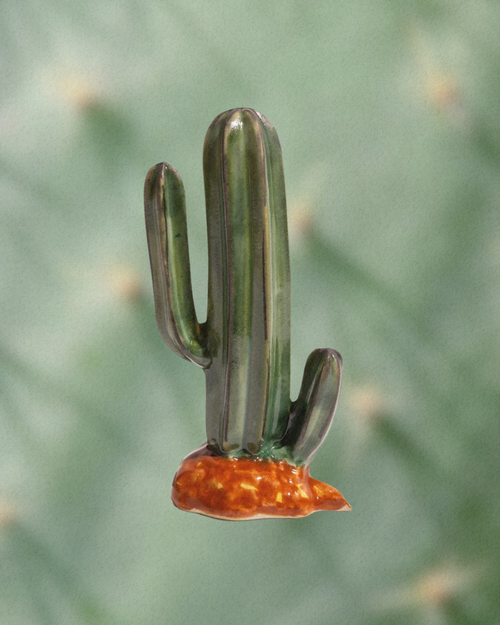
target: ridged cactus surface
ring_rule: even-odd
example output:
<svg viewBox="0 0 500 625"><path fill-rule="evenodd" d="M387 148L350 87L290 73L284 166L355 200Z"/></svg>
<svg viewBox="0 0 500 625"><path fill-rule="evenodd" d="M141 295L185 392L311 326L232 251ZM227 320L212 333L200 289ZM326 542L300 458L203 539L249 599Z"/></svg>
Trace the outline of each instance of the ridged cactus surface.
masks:
<svg viewBox="0 0 500 625"><path fill-rule="evenodd" d="M4 3L0 28L0 254L0 363L0 622L10 625L148 625L198 623L357 625L497 625L500 612L499 380L500 330L500 84L500 8L490 1L260 3L228 2L71 3ZM205 405L204 377L160 342L155 322L142 210L144 174L153 163L169 159L182 174L186 191L193 304L199 312L207 307L208 254L200 139L217 113L244 105L263 112L278 129L284 153L292 282L290 388L292 401L299 395L304 363L314 345L334 345L344 358L343 390L333 430L314 460L315 477L335 484L354 506L349 515L317 514L302 520L226 524L179 512L169 502L171 479L183 454L199 445Z"/></svg>
<svg viewBox="0 0 500 625"><path fill-rule="evenodd" d="M157 296L156 315L161 334L171 349L205 369L207 381L207 441L221 452L259 452L262 439L270 444L280 439L285 429L290 409L290 278L284 176L279 142L275 131L267 119L251 109L234 109L217 116L207 132L203 151L209 254L208 312L206 322L200 325L197 321L191 290L183 184L179 175L169 164L161 163L150 169L145 187L146 221L154 286Z"/></svg>
<svg viewBox="0 0 500 625"><path fill-rule="evenodd" d="M340 355L332 349L317 349L308 361L300 394L296 402L290 401L290 277L285 187L280 143L274 127L262 114L251 109L230 109L217 116L206 133L203 154L209 254L208 309L206 322L199 324L194 305L190 273L184 187L178 172L165 161L153 166L148 173L145 184L145 216L158 328L166 343L173 351L203 368L206 375L206 442L215 455L246 455L263 458L286 458L294 465L309 463L324 439L334 414L340 388L342 363Z"/></svg>

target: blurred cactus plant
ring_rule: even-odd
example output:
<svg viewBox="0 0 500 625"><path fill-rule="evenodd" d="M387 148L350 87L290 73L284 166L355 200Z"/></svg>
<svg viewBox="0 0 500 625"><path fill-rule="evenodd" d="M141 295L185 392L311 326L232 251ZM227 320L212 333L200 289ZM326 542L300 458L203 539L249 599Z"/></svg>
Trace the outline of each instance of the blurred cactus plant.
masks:
<svg viewBox="0 0 500 625"><path fill-rule="evenodd" d="M239 625L430 625L500 625L500 453L500 212L500 3L492 1L318 2L76 2L4 2L0 27L0 250L0 625L213 625L236 619ZM208 439L203 428L206 376L164 346L157 331L140 195L148 168L167 159L181 172L187 196L191 279L199 321L205 322L207 240L201 160L204 132L229 101L262 110L278 126L285 166L292 296L290 386L296 399L307 357L315 346L335 346L347 363L333 429L312 461L312 476L337 486L354 508L351 514L312 514L306 518L256 523L222 523L175 509L166 493L183 457ZM262 470L281 467L302 470L299 442L282 441L266 428L259 451L242 449L251 432L219 431L214 394L207 409L220 444L237 442L239 447L201 458L240 471L246 462L262 467L260 485L273 482ZM201 360L218 348L213 365L223 373L223 346L203 323L197 328L184 312L192 303L175 297L178 346ZM274 403L284 426L295 405L277 388ZM205 470L204 485L213 498L221 496L219 475ZM168 195L183 187L166 165L151 175L169 179ZM240 479L239 497L252 503L254 481ZM174 255L177 271L187 271L185 242ZM273 354L265 371L288 370ZM232 374L231 399L246 386ZM285 353L283 324L272 329ZM226 308L212 300L211 321ZM284 302L271 299L274 312L286 310ZM164 230L176 247L179 230ZM211 267L213 298L219 269ZM212 259L221 235L209 242ZM230 339L241 344L249 329ZM233 402L226 418L237 418Z"/></svg>
<svg viewBox="0 0 500 625"><path fill-rule="evenodd" d="M206 323L199 324L194 307L191 283L183 183L176 169L163 162L150 169L145 184L145 212L158 327L164 340L173 351L203 368L206 375L206 417L207 443L185 459L174 480L172 495L175 504L183 509L225 519L241 519L277 516L304 516L318 510L351 509L338 491L309 477L308 466L324 440L333 419L341 383L342 359L334 349L316 349L308 358L298 400L290 401L290 277L284 177L280 144L275 129L263 115L249 108L225 111L210 124L205 140L203 156L209 251L208 313Z"/></svg>

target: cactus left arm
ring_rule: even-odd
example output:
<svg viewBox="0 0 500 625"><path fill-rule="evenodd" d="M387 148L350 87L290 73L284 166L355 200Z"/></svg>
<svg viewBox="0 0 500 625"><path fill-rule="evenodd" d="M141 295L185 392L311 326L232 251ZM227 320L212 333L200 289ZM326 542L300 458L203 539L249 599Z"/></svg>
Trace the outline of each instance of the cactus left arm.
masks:
<svg viewBox="0 0 500 625"><path fill-rule="evenodd" d="M185 208L185 197L183 183L177 171L166 163L159 163L149 170L145 185L145 206L147 235L152 272L157 324L163 340L174 352L204 368L210 365L211 359L206 349L203 328L197 321L192 294Z"/></svg>

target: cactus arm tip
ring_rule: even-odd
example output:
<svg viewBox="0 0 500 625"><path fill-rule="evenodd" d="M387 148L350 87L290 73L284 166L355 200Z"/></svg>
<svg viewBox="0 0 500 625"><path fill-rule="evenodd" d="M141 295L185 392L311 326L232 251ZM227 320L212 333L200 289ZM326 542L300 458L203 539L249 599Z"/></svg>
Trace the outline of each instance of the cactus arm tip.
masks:
<svg viewBox="0 0 500 625"><path fill-rule="evenodd" d="M205 346L204 327L198 323L192 295L186 221L184 188L181 178L175 169L166 163L159 163L151 168L147 175L145 185L145 206L146 228L152 275L157 325L163 340L174 352L204 368L210 365L211 359Z"/></svg>

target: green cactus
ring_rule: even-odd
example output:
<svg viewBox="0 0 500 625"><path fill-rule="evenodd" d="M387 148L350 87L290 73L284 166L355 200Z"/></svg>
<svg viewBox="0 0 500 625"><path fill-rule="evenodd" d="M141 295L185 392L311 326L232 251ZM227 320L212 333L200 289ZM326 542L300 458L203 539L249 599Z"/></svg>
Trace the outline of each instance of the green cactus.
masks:
<svg viewBox="0 0 500 625"><path fill-rule="evenodd" d="M203 158L209 247L209 284L207 321L200 325L195 314L191 285L183 183L177 171L164 162L149 170L145 186L146 220L158 326L163 339L173 351L203 368L206 375L206 425L208 446L220 455L282 458L295 465L309 464L328 432L336 406L341 379L342 363L339 353L331 349L316 349L308 359L299 396L295 402L290 402L290 279L285 188L280 144L275 129L263 115L251 109L242 108L225 111L213 121L206 135Z"/></svg>

